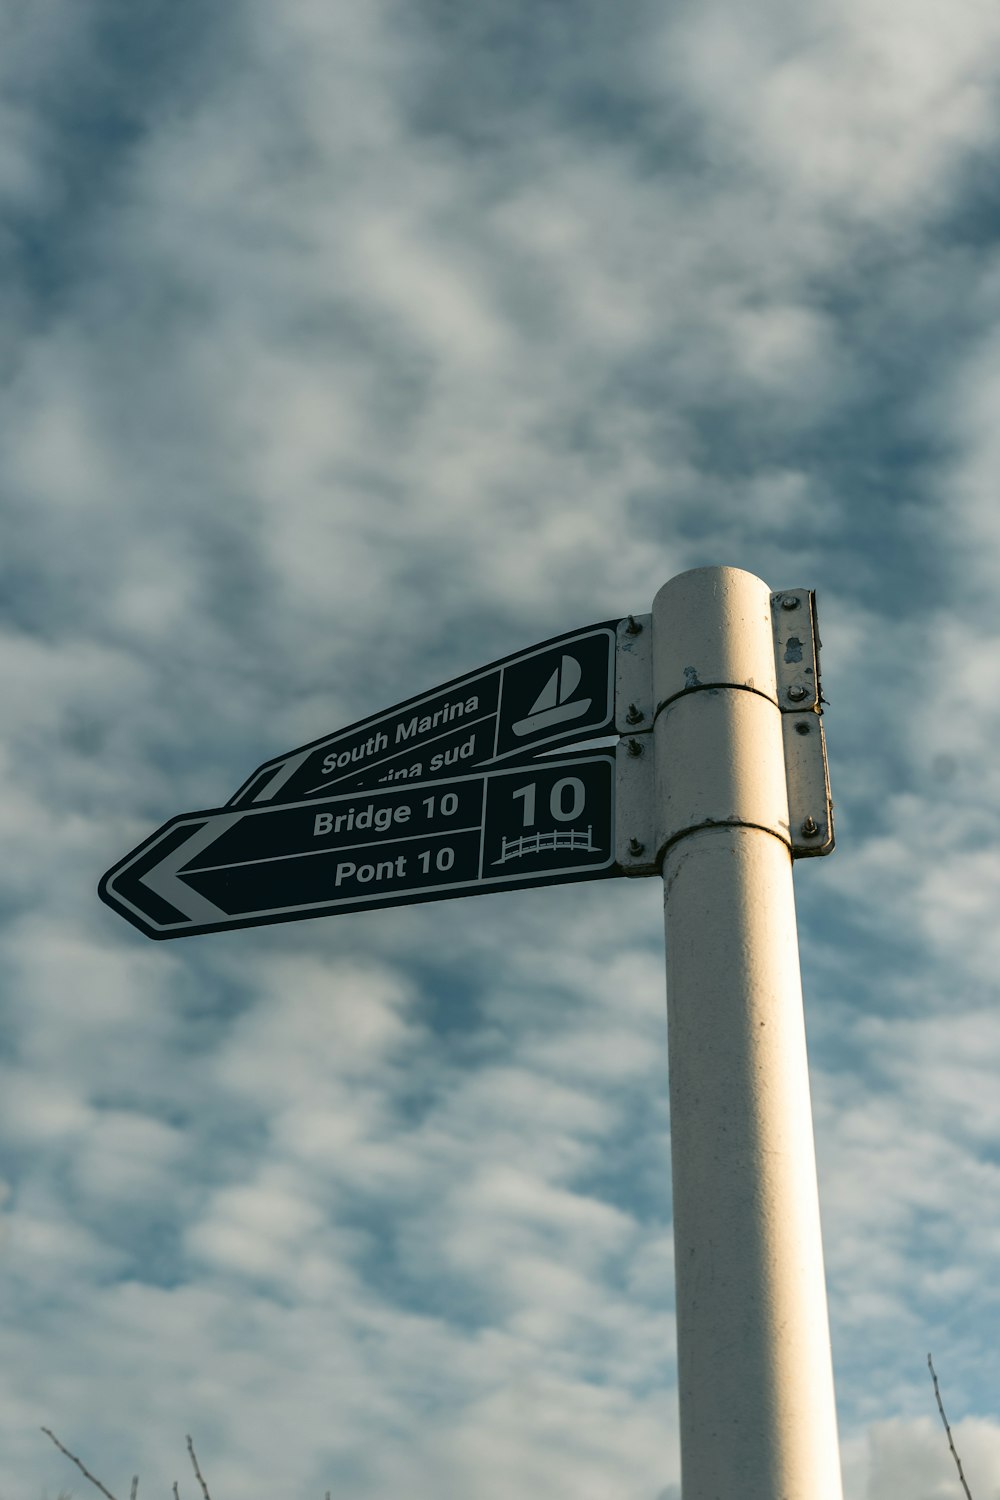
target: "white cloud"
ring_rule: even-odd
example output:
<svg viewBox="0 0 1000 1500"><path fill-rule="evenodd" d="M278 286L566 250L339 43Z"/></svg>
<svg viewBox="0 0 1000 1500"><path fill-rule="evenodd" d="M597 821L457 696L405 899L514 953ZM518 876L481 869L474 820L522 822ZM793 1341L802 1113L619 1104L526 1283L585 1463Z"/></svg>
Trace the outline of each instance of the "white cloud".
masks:
<svg viewBox="0 0 1000 1500"><path fill-rule="evenodd" d="M1000 342L994 332L998 307L998 285L994 266L986 265L979 289L978 321L982 329L961 358L950 364L925 400L921 415L943 421L950 449L943 464L938 487L942 526L954 527L961 560L956 581L969 603L993 598L1000 553L997 495L998 447L996 413L1000 392ZM950 681L974 692L976 707L992 701L988 688L996 673L995 643L991 651L989 615L980 620L978 608L968 623L960 616L946 625L950 639Z"/></svg>
<svg viewBox="0 0 1000 1500"><path fill-rule="evenodd" d="M943 1428L929 1416L911 1420L896 1419L875 1424L868 1434L868 1476L865 1490L855 1492L866 1500L877 1500L888 1493L905 1494L913 1500L949 1500L959 1486L958 1474ZM1000 1465L1000 1427L993 1421L969 1418L953 1424L953 1437L971 1493L989 1500L997 1491L983 1486L994 1481Z"/></svg>
<svg viewBox="0 0 1000 1500"><path fill-rule="evenodd" d="M725 4L690 12L666 25L658 59L673 85L697 107L714 150L730 169L766 175L774 192L795 202L800 210L884 225L908 225L945 208L955 188L953 173L967 152L985 149L997 125L990 60L997 42L997 18L987 6L973 0L946 15L934 6L864 5L833 0L806 15L780 2L751 13Z"/></svg>
<svg viewBox="0 0 1000 1500"><path fill-rule="evenodd" d="M183 1131L134 1111L104 1109L91 1121L89 1131L82 1132L74 1173L78 1190L91 1201L133 1210L143 1203L147 1209L162 1202L164 1193L173 1190L173 1173L185 1153L186 1140Z"/></svg>

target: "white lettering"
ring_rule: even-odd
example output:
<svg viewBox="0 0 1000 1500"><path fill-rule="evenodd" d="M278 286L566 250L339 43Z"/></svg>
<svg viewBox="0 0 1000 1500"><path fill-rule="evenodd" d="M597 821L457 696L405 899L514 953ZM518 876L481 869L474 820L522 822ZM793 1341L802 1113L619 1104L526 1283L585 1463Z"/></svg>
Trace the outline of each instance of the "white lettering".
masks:
<svg viewBox="0 0 1000 1500"><path fill-rule="evenodd" d="M419 716L415 715L409 720L398 723L396 729L396 743L399 744L423 735L445 723L475 713L480 705L477 694L466 699L444 704L431 715Z"/></svg>
<svg viewBox="0 0 1000 1500"><path fill-rule="evenodd" d="M395 858L357 866L354 862L344 861L338 864L335 879L335 886L339 887L346 881L354 880L359 884L367 884L373 881L387 881L405 878L407 855L401 852Z"/></svg>
<svg viewBox="0 0 1000 1500"><path fill-rule="evenodd" d="M411 805L399 804L395 807L377 807L370 802L359 811L353 806L343 812L336 814L325 812L315 815L313 832L315 836L374 828L384 832L393 825L406 823L411 815Z"/></svg>
<svg viewBox="0 0 1000 1500"><path fill-rule="evenodd" d="M368 738L363 744L355 746L349 750L333 751L323 759L322 768L324 774L332 774L335 770L342 769L353 762L361 762L388 748L389 742L387 734L380 730Z"/></svg>
<svg viewBox="0 0 1000 1500"><path fill-rule="evenodd" d="M467 759L473 755L475 747L475 734L460 746L447 751L436 753L431 759L429 765L431 771L437 771L448 765L453 764L462 759Z"/></svg>
<svg viewBox="0 0 1000 1500"><path fill-rule="evenodd" d="M379 778L380 782L387 782L402 779L420 779L423 773L422 768L422 762L416 762L408 768L400 767L391 770L384 776Z"/></svg>
<svg viewBox="0 0 1000 1500"><path fill-rule="evenodd" d="M411 806L408 802L400 802L394 807L376 807L375 802L370 802L359 811L354 807L350 807L343 813L316 813L312 825L313 839L322 834L353 832L358 828L377 828L380 833L397 823L408 823Z"/></svg>

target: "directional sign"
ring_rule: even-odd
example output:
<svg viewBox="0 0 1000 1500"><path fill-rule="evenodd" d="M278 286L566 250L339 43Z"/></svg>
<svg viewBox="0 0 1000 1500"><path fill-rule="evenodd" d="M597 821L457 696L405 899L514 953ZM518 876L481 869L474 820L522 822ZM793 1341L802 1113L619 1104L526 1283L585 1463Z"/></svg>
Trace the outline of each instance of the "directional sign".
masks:
<svg viewBox="0 0 1000 1500"><path fill-rule="evenodd" d="M546 746L589 739L613 728L616 620L558 637L492 664L262 765L228 803L232 807L256 807L330 795L334 791L447 778L484 764L525 757Z"/></svg>
<svg viewBox="0 0 1000 1500"><path fill-rule="evenodd" d="M553 757L442 780L414 782L262 807L218 809L175 817L122 860L100 881L101 898L151 938L169 938L336 913L618 875L614 854L615 751L598 750L591 753Z"/></svg>

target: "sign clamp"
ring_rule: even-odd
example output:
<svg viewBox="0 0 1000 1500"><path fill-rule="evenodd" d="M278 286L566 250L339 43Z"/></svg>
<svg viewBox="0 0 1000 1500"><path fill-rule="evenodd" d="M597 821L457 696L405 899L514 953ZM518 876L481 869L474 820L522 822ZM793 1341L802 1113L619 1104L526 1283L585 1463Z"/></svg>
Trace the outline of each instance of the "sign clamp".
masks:
<svg viewBox="0 0 1000 1500"><path fill-rule="evenodd" d="M789 840L793 859L829 855L835 845L819 671L819 647L813 590L792 589L771 594L777 698L780 711L789 812ZM646 877L660 873L663 852L657 848L657 813L666 789L658 786L652 746L654 697L651 616L633 616L619 624L616 669L616 726L622 737L617 754L617 797L616 858L625 876Z"/></svg>

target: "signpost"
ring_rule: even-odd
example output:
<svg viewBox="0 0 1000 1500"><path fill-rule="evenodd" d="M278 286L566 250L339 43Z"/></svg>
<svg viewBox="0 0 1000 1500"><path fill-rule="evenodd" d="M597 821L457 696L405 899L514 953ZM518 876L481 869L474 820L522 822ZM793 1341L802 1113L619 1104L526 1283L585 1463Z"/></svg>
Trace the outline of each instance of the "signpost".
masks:
<svg viewBox="0 0 1000 1500"><path fill-rule="evenodd" d="M659 590L650 615L602 623L543 643L265 763L224 807L174 818L118 863L100 882L101 898L147 936L164 938L577 880L662 875L664 885L682 1485L685 1500L842 1500L792 883L792 860L834 848L813 601L807 589L772 595L758 577L727 567L683 573ZM573 752L570 746L619 731L618 748Z"/></svg>

